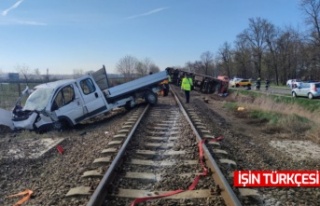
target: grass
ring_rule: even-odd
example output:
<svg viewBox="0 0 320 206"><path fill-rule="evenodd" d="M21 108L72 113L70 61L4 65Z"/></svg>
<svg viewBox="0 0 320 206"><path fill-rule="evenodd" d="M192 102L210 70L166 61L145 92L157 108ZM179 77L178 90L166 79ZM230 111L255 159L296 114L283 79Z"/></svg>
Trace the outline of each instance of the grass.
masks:
<svg viewBox="0 0 320 206"><path fill-rule="evenodd" d="M291 104L295 104L301 107L306 110L310 111L311 112L318 111L316 110L320 111L320 101L318 100L311 100L307 98L295 98L291 97L277 96L271 96L275 102L280 103Z"/></svg>
<svg viewBox="0 0 320 206"><path fill-rule="evenodd" d="M225 108L227 108L229 110L236 110L238 106L238 104L234 102L225 102L224 107Z"/></svg>
<svg viewBox="0 0 320 206"><path fill-rule="evenodd" d="M277 133L287 133L291 136L299 135L305 132L308 133L308 137L313 135L316 142L320 142L320 129L317 129L320 122L320 114L319 116L320 108L320 101L314 100L289 98L284 96L274 95L267 95L255 92L247 91L237 91L230 94L232 101L224 103L224 107L234 112L237 117L245 118L247 123L261 125L264 132L272 134ZM244 107L245 111L238 111L238 107Z"/></svg>
<svg viewBox="0 0 320 206"><path fill-rule="evenodd" d="M300 98L293 98L290 94L284 95L271 94L265 95L267 94L257 92L250 90L231 90L231 93L236 93L236 95L240 95L239 94L247 96L254 98L263 97L267 96L269 98L273 101L277 103L281 103L291 105L296 105L302 108L311 112L319 111L320 113L320 101L316 99L311 100L307 98L303 98L299 97Z"/></svg>
<svg viewBox="0 0 320 206"><path fill-rule="evenodd" d="M277 124L285 124L283 125L293 122L297 122L303 124L308 124L311 122L308 118L295 114L289 114L289 115L281 113L277 111L272 111L260 109L247 109L246 107L247 117L248 118L260 120L267 120L268 124L274 125ZM224 107L230 110L235 111L238 109L239 105L237 102L225 102Z"/></svg>
<svg viewBox="0 0 320 206"><path fill-rule="evenodd" d="M268 112L261 110L253 110L249 112L249 117L252 118L262 120L266 120L271 124L277 124L284 115L280 114L281 113L272 112Z"/></svg>

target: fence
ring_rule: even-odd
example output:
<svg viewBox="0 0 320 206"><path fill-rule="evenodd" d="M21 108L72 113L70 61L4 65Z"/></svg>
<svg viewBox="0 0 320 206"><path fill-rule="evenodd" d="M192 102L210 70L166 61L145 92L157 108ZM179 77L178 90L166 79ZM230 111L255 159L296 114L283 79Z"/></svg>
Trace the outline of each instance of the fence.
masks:
<svg viewBox="0 0 320 206"><path fill-rule="evenodd" d="M8 82L4 83L0 83L0 108L8 109L12 109L19 96L21 95L22 91L26 88L27 84L26 83L18 82ZM39 84L39 82L30 82L32 83L28 83L29 88L33 88L34 86Z"/></svg>

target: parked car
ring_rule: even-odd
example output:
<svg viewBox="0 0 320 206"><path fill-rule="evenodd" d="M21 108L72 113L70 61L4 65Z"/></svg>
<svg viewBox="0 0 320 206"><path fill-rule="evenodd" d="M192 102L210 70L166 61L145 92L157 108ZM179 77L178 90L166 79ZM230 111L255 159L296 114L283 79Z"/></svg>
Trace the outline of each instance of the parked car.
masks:
<svg viewBox="0 0 320 206"><path fill-rule="evenodd" d="M292 89L292 96L295 97L301 96L302 97L308 97L310 99L316 98L320 96L320 82L307 83L301 82L300 82L298 86Z"/></svg>
<svg viewBox="0 0 320 206"><path fill-rule="evenodd" d="M238 82L242 80L242 78L235 78L237 77L234 78L229 81L229 85L232 87L235 87Z"/></svg>
<svg viewBox="0 0 320 206"><path fill-rule="evenodd" d="M290 87L291 87L293 80L294 79L289 79L288 81L287 79L286 85Z"/></svg>
<svg viewBox="0 0 320 206"><path fill-rule="evenodd" d="M251 86L252 85L251 80L252 79L243 79L241 80L237 82L236 82L235 86L238 87L244 87Z"/></svg>
<svg viewBox="0 0 320 206"><path fill-rule="evenodd" d="M287 79L286 85L290 87L290 88L294 88L302 81L299 79L289 79L288 81Z"/></svg>

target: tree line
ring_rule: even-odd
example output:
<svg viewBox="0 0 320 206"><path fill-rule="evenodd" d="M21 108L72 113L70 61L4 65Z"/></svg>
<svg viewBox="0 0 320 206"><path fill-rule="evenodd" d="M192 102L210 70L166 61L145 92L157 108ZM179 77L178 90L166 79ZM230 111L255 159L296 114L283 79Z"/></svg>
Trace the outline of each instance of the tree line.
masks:
<svg viewBox="0 0 320 206"><path fill-rule="evenodd" d="M200 59L193 62L188 62L181 69L197 73L216 76L219 75L226 75L230 77L257 78L268 79L277 84L285 84L288 79L293 79L298 78L304 80L320 80L320 0L300 0L299 7L304 15L303 18L308 29L306 32L302 32L290 26L282 28L276 26L266 19L260 18L250 18L248 27L238 34L233 44L226 42L220 47L215 56L212 52L208 51L201 54Z"/></svg>
<svg viewBox="0 0 320 206"><path fill-rule="evenodd" d="M119 60L118 64L117 64L116 68L119 73L123 75L125 81L131 80L131 79L144 76L149 74L151 73L155 73L160 71L160 69L150 58L146 58L142 60L138 60L138 59L130 55L127 55Z"/></svg>

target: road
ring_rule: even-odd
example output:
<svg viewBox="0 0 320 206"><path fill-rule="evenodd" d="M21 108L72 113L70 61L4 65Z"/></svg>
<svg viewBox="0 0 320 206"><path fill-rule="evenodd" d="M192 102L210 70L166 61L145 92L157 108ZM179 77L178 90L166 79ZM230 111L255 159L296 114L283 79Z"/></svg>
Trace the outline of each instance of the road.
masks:
<svg viewBox="0 0 320 206"><path fill-rule="evenodd" d="M263 93L267 93L283 95L287 95L291 96L291 89L288 87L279 87L277 86L273 87L269 87L268 91L266 91L264 86L262 84L261 90L260 88L259 92ZM238 90L246 90L246 88L242 87L238 87L240 88L233 88L231 89ZM258 90L255 89L255 87L251 87L253 88L250 90L258 92Z"/></svg>

